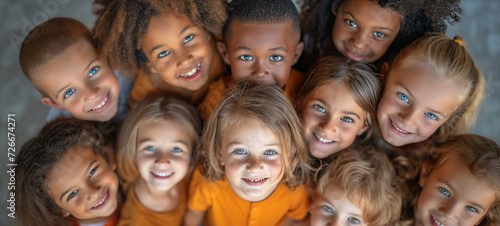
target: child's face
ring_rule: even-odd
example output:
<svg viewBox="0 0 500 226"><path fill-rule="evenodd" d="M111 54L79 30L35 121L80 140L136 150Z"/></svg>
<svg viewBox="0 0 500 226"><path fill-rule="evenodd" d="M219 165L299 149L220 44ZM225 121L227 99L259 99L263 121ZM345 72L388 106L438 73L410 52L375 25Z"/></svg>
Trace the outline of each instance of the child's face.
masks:
<svg viewBox="0 0 500 226"><path fill-rule="evenodd" d="M323 225L367 225L363 218L363 212L347 198L344 194L343 190L335 184L329 184L325 189L323 195L318 194L311 206L311 217L310 222L312 226Z"/></svg>
<svg viewBox="0 0 500 226"><path fill-rule="evenodd" d="M136 161L138 170L140 174L139 183L146 183L147 187L154 191L167 191L176 185L185 178L189 167L193 141L189 133L178 123L168 119L167 121L153 122L146 123L140 127L137 139L137 152Z"/></svg>
<svg viewBox="0 0 500 226"><path fill-rule="evenodd" d="M248 119L236 126L232 125L228 125L226 130L223 135L220 162L225 168L225 175L234 191L242 198L251 202L257 202L265 199L273 192L280 182L283 176L281 158L282 152L287 150L281 150L279 140L267 126L258 120L254 119Z"/></svg>
<svg viewBox="0 0 500 226"><path fill-rule="evenodd" d="M361 135L369 127L365 122L366 113L356 102L354 98L343 83L337 84L328 82L321 85L305 97L301 116L302 118L311 154L317 158L323 158L349 147L354 141L357 135Z"/></svg>
<svg viewBox="0 0 500 226"><path fill-rule="evenodd" d="M172 14L162 14L151 18L145 35L142 41L142 48L149 61L147 65L153 74L160 77L166 83L181 88L192 91L198 90L208 81L210 66L212 62L212 49L210 43L211 36L201 28L192 23L190 19L184 16L178 17Z"/></svg>
<svg viewBox="0 0 500 226"><path fill-rule="evenodd" d="M396 146L401 146L407 144L420 142L431 136L440 126L444 124L462 102L463 99L460 94L461 87L454 81L448 78L440 78L430 66L419 61L412 61L413 66L401 67L392 68L389 73L382 96L377 109L377 116L383 137L390 144Z"/></svg>
<svg viewBox="0 0 500 226"><path fill-rule="evenodd" d="M114 171L115 167L114 161L110 164L100 155L96 155L90 148L84 147L72 147L61 159L51 171L48 175L47 183L48 193L59 207L62 209L61 215L66 217L70 215L78 219L91 223L93 220L97 222L107 219L115 210L117 206L118 180L117 176Z"/></svg>
<svg viewBox="0 0 500 226"><path fill-rule="evenodd" d="M431 169L427 164L424 164L419 180L419 184L422 188L417 205L416 218L420 220L423 225L475 225L479 223L488 211L496 199L496 192L488 182L473 175L466 165L457 159L448 159L438 168Z"/></svg>
<svg viewBox="0 0 500 226"><path fill-rule="evenodd" d="M42 102L51 107L61 110L65 109L75 118L88 121L107 121L114 117L118 108L118 102L120 89L117 77L107 63L99 57L94 46L86 41L83 40L66 49L61 55L57 55L40 68L36 70L33 80L36 84L44 90L47 96L42 97Z"/></svg>
<svg viewBox="0 0 500 226"><path fill-rule="evenodd" d="M238 20L234 20L226 37L226 44L222 43L218 44L219 50L226 64L230 65L233 78L237 80L244 79L248 79L261 84L276 84L283 88L286 83L290 74L291 66L296 63L303 49L303 45L294 35L292 25L288 22L268 24L244 23Z"/></svg>
<svg viewBox="0 0 500 226"><path fill-rule="evenodd" d="M337 50L346 57L360 62L369 63L377 60L382 57L399 32L401 23L399 14L388 8L382 8L376 2L369 0L348 0L341 4L336 14L333 30L333 42Z"/></svg>

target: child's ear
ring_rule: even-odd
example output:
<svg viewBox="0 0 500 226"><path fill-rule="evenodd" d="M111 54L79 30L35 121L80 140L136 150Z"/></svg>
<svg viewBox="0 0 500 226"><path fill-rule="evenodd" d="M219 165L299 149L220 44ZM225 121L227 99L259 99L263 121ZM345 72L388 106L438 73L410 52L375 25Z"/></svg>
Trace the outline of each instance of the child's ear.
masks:
<svg viewBox="0 0 500 226"><path fill-rule="evenodd" d="M152 74L158 74L158 70L149 62L147 62L146 65Z"/></svg>
<svg viewBox="0 0 500 226"><path fill-rule="evenodd" d="M358 130L357 134L358 136L363 134L370 126L369 121L368 123L365 119L364 125Z"/></svg>
<svg viewBox="0 0 500 226"><path fill-rule="evenodd" d="M220 55L225 63L225 64L230 65L229 57L227 51L227 49L225 43L221 41L217 41L216 43L217 49Z"/></svg>
<svg viewBox="0 0 500 226"><path fill-rule="evenodd" d="M60 216L66 217L70 216L70 212L69 211L65 209L61 209L60 214L62 215Z"/></svg>
<svg viewBox="0 0 500 226"><path fill-rule="evenodd" d="M422 166L422 168L420 174L419 181L418 181L420 186L423 187L425 184L425 182L429 176L430 173L432 169L427 161L425 161Z"/></svg>
<svg viewBox="0 0 500 226"><path fill-rule="evenodd" d="M46 105L50 107L54 108L58 110L63 110L65 109L50 98L45 96L44 95L41 99L41 102Z"/></svg>
<svg viewBox="0 0 500 226"><path fill-rule="evenodd" d="M292 65L293 65L297 62L301 55L302 54L304 45L303 42L299 42L296 47L294 54L294 59L293 57Z"/></svg>

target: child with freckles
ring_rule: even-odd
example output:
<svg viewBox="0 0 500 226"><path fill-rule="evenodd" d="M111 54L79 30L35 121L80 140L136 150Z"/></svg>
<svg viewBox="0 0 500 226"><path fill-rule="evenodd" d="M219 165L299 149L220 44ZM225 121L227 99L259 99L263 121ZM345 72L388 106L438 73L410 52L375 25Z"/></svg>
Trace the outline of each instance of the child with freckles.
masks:
<svg viewBox="0 0 500 226"><path fill-rule="evenodd" d="M174 95L195 105L202 101L208 89L209 84L220 76L224 71L222 62L215 47L215 42L221 31L222 25L226 18L225 3L220 0L197 1L193 0L182 1L174 0L105 1L97 0L94 2L105 6L98 12L98 17L94 29L94 36L98 42L98 49L119 70L128 71L137 76L130 95L130 105L134 104L151 93Z"/></svg>
<svg viewBox="0 0 500 226"><path fill-rule="evenodd" d="M293 101L300 85L305 78L303 74L290 68L298 61L303 49L303 45L300 41L300 26L299 15L293 2L289 0L258 0L254 1L236 0L230 3L228 7L228 18L223 28L223 42L217 42L217 48L224 61L230 68L230 76L222 77L211 85L206 98L199 107L201 117L206 120L222 97L231 86L234 81L245 79L260 84L275 84L282 88Z"/></svg>

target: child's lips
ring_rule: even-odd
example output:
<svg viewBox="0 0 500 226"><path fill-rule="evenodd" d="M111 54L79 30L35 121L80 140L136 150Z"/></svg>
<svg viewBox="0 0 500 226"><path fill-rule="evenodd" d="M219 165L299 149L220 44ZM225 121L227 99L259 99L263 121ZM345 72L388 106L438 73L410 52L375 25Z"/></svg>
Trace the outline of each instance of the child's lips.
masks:
<svg viewBox="0 0 500 226"><path fill-rule="evenodd" d="M92 208L91 206L91 210L102 209L108 202L110 198L110 194L109 187L107 190L99 200Z"/></svg>
<svg viewBox="0 0 500 226"><path fill-rule="evenodd" d="M313 136L315 139L316 140L324 144L331 144L336 142L333 140L327 139L313 132L312 131Z"/></svg>
<svg viewBox="0 0 500 226"><path fill-rule="evenodd" d="M394 132L400 136L405 137L411 135L412 133L405 130L399 127L389 118L389 125L392 131Z"/></svg>
<svg viewBox="0 0 500 226"><path fill-rule="evenodd" d="M151 171L152 176L157 179L169 179L173 175L176 173L172 171L172 172L155 171Z"/></svg>
<svg viewBox="0 0 500 226"><path fill-rule="evenodd" d="M99 113L103 111L108 107L110 102L111 102L110 94L108 91L108 93L101 101L96 104L94 108L90 109L89 112L92 112Z"/></svg>
<svg viewBox="0 0 500 226"><path fill-rule="evenodd" d="M246 183L251 186L259 186L265 183L268 179L269 178L242 178L242 180Z"/></svg>
<svg viewBox="0 0 500 226"><path fill-rule="evenodd" d="M353 60L358 61L362 61L366 56L359 54L353 52L346 48L345 50L347 57Z"/></svg>
<svg viewBox="0 0 500 226"><path fill-rule="evenodd" d="M193 66L180 75L179 74L179 78L189 81L195 81L202 76L202 64L200 61L199 63Z"/></svg>

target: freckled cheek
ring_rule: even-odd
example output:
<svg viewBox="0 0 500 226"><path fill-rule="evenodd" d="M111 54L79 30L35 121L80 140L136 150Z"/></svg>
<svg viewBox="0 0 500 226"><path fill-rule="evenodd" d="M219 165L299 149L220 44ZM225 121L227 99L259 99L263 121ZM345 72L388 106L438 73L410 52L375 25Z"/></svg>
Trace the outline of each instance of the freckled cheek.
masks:
<svg viewBox="0 0 500 226"><path fill-rule="evenodd" d="M265 168L267 168L270 172L270 173L274 180L275 179L280 179L277 177L279 177L282 170L282 168L281 159L277 158L277 159L268 160L264 160Z"/></svg>

